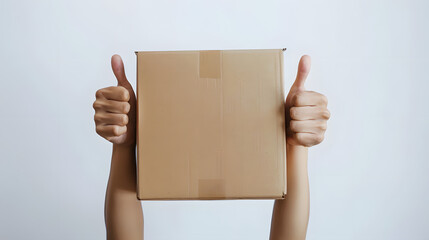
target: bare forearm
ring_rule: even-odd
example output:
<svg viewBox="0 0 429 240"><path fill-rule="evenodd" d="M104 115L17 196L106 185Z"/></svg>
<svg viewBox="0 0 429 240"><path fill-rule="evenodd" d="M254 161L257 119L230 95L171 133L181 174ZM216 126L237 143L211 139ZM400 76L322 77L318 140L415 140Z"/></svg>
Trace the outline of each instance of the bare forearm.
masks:
<svg viewBox="0 0 429 240"><path fill-rule="evenodd" d="M108 240L124 239L131 240L143 240L143 218L141 204L136 197L136 177L135 148L131 147L119 146L115 144L113 146L111 166L110 174L106 193L105 210L105 220Z"/></svg>
<svg viewBox="0 0 429 240"><path fill-rule="evenodd" d="M309 214L309 191L307 165L308 153L308 148L303 146L295 146L287 145L287 194L284 200L276 200L274 204L270 240L300 240L305 239L307 229Z"/></svg>

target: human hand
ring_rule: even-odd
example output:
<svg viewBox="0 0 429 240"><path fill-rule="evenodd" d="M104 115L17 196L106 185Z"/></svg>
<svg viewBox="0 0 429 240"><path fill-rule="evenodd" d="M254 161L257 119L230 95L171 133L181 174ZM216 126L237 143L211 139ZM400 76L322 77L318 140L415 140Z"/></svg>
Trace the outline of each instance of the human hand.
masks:
<svg viewBox="0 0 429 240"><path fill-rule="evenodd" d="M114 144L126 146L134 146L136 141L136 98L131 85L128 81L125 74L124 67L121 57L118 55L113 55L111 61L112 69L119 85L100 89L96 93L96 99L93 104L93 107L95 111L94 118L96 126L96 132L101 136Z"/></svg>
<svg viewBox="0 0 429 240"><path fill-rule="evenodd" d="M304 84L310 70L311 64L311 59L307 54L301 57L298 68L296 79L291 88L286 99L285 105L286 121L286 126L287 144L292 145L299 145L309 147L316 145L322 142L324 138L324 134L327 128L327 121L330 117L330 113L326 106L328 102L327 97L319 93L312 91L305 91Z"/></svg>

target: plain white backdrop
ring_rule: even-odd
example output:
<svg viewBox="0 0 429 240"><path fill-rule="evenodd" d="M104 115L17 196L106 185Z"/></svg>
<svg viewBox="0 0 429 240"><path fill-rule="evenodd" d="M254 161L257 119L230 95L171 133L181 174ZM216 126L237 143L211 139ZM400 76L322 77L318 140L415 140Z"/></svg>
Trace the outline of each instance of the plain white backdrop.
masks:
<svg viewBox="0 0 429 240"><path fill-rule="evenodd" d="M104 216L104 197L110 164L111 144L96 135L94 128L92 103L96 89L117 84L110 68L110 56L117 53L123 57L128 77L134 86L136 69L135 50L288 48L285 55L285 81L287 90L294 79L299 56L309 54L312 58L312 67L306 86L327 96L332 115L324 143L309 150L309 168L311 204L308 240L387 239L429 239L429 109L428 104L429 2L400 0L312 0L290 1L273 0L257 1L234 0L200 1L196 0L120 1L57 1L53 0L29 1L1 0L0 5L0 67L1 71L0 118L0 239L11 240L35 239L48 240L52 239L83 240L105 239ZM217 201L143 202L146 238L150 240L245 239L255 240L268 239L273 200L253 201Z"/></svg>

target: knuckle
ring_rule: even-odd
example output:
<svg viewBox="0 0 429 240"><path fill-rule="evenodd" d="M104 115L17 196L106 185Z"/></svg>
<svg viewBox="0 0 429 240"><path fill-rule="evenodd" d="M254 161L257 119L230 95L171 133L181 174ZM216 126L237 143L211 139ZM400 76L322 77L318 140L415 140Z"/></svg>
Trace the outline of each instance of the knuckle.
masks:
<svg viewBox="0 0 429 240"><path fill-rule="evenodd" d="M290 130L293 130L291 131L296 132L297 128L297 121L291 120L289 124Z"/></svg>
<svg viewBox="0 0 429 240"><path fill-rule="evenodd" d="M302 139L301 134L297 133L295 133L294 135L293 133L293 137L298 143L302 144Z"/></svg>
<svg viewBox="0 0 429 240"><path fill-rule="evenodd" d="M314 139L315 144L317 144L321 143L324 139L324 135L322 134L317 134L315 135L313 141Z"/></svg>
<svg viewBox="0 0 429 240"><path fill-rule="evenodd" d="M293 100L294 100L293 103L296 104L300 104L298 103L302 102L302 100L304 97L304 92L299 92L295 94Z"/></svg>
<svg viewBox="0 0 429 240"><path fill-rule="evenodd" d="M130 110L130 104L126 102L127 103L123 103L122 106L122 112L124 113L128 113Z"/></svg>
<svg viewBox="0 0 429 240"><path fill-rule="evenodd" d="M95 113L94 116L94 120L96 123L100 122L100 117L98 113Z"/></svg>
<svg viewBox="0 0 429 240"><path fill-rule="evenodd" d="M99 101L94 101L93 106L94 110L98 110L101 109L101 103L100 105Z"/></svg>
<svg viewBox="0 0 429 240"><path fill-rule="evenodd" d="M112 129L112 134L115 136L119 136L120 135L120 131L119 126L113 126Z"/></svg>
<svg viewBox="0 0 429 240"><path fill-rule="evenodd" d="M291 107L289 111L290 116L292 119L296 119L297 117L297 108L295 107Z"/></svg>
<svg viewBox="0 0 429 240"><path fill-rule="evenodd" d="M96 126L96 133L100 135L102 135L101 128L100 126Z"/></svg>
<svg viewBox="0 0 429 240"><path fill-rule="evenodd" d="M121 86L120 87L120 98L125 101L128 101L129 99L129 93L127 89Z"/></svg>
<svg viewBox="0 0 429 240"><path fill-rule="evenodd" d="M121 116L121 124L126 125L128 122L128 116L125 114Z"/></svg>
<svg viewBox="0 0 429 240"><path fill-rule="evenodd" d="M327 119L329 119L331 115L329 110L327 109L326 109L322 111L322 118Z"/></svg>
<svg viewBox="0 0 429 240"><path fill-rule="evenodd" d="M325 120L322 125L322 130L325 131L327 130L327 123Z"/></svg>
<svg viewBox="0 0 429 240"><path fill-rule="evenodd" d="M98 89L95 94L95 97L98 98L102 97L103 95L103 90L102 89Z"/></svg>
<svg viewBox="0 0 429 240"><path fill-rule="evenodd" d="M325 131L327 129L327 125L326 121L320 121L320 123L318 123L318 128L323 131Z"/></svg>

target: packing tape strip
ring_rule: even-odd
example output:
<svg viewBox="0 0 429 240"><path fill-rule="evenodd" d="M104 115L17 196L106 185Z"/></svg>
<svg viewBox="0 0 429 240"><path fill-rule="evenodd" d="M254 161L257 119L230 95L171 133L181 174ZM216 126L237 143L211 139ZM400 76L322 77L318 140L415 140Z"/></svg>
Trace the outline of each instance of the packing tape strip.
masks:
<svg viewBox="0 0 429 240"><path fill-rule="evenodd" d="M199 78L221 79L221 74L222 68L221 50L209 50L205 51L199 51ZM222 199L226 198L226 186L225 179L219 178L215 179L198 179L198 195L199 199Z"/></svg>

